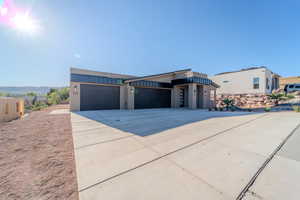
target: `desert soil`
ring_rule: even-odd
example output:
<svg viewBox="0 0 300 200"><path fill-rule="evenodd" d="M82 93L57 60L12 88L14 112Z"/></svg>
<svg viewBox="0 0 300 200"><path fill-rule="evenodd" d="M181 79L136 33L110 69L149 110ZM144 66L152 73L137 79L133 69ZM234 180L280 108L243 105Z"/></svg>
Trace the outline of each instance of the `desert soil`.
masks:
<svg viewBox="0 0 300 200"><path fill-rule="evenodd" d="M72 132L70 121L70 114L64 114L50 115L49 112L56 109L67 109L66 105L52 106L42 111L33 112L23 119L5 123L0 123L0 199L11 200L19 199L24 200L42 200L46 199L63 200L78 200L76 174L73 149Z"/></svg>

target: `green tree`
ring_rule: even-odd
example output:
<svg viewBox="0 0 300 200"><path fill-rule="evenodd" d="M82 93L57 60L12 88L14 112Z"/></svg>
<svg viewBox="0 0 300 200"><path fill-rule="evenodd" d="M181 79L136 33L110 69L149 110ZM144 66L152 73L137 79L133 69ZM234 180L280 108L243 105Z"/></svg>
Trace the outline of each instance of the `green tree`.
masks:
<svg viewBox="0 0 300 200"><path fill-rule="evenodd" d="M59 95L61 100L64 101L68 99L69 97L69 88L62 88L62 89L58 91Z"/></svg>
<svg viewBox="0 0 300 200"><path fill-rule="evenodd" d="M50 105L55 105L60 103L61 101L60 97L58 93L59 92L54 92L50 93L47 97L49 106Z"/></svg>

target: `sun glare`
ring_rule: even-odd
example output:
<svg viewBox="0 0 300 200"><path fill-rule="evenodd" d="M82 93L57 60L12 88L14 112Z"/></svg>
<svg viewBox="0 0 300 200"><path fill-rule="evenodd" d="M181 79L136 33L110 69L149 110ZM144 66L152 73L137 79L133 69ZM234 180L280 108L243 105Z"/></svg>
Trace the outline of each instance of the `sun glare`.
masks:
<svg viewBox="0 0 300 200"><path fill-rule="evenodd" d="M34 34L32 33L37 33L38 30L38 26L34 19L33 19L27 14L18 14L11 19L14 27L18 30L22 32L29 33Z"/></svg>

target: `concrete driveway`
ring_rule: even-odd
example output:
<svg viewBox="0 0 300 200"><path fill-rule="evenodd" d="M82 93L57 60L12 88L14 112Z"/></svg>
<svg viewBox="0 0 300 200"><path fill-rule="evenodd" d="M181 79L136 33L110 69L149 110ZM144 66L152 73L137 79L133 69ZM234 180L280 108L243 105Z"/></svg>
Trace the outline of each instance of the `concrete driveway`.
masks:
<svg viewBox="0 0 300 200"><path fill-rule="evenodd" d="M107 199L153 200L178 199L234 199L238 196L265 161L277 147L298 124L300 120L299 114L291 112L253 114L249 113L210 112L198 110L170 109L129 110L89 111L72 113L72 123L79 194L81 200Z"/></svg>

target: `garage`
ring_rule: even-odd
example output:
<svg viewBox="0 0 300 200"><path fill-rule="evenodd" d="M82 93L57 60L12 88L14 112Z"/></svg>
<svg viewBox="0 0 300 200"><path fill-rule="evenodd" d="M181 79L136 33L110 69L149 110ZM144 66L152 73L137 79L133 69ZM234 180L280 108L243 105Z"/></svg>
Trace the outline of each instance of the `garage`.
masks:
<svg viewBox="0 0 300 200"><path fill-rule="evenodd" d="M136 87L135 90L134 101L134 105L135 109L155 108L170 108L171 106L171 90L167 89L141 88Z"/></svg>
<svg viewBox="0 0 300 200"><path fill-rule="evenodd" d="M107 86L97 85L85 84L81 84L80 87L80 109L81 111L92 110L113 109L120 109L120 87L118 86Z"/></svg>

